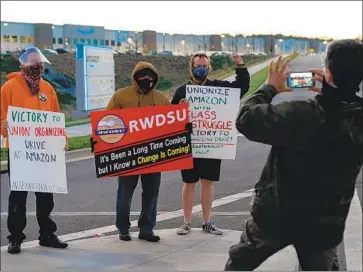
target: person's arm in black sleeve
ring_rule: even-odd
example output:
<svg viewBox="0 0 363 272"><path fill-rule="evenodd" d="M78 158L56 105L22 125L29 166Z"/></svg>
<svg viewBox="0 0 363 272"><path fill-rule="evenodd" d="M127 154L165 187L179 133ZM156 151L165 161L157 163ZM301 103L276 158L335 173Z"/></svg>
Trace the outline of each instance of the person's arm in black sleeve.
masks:
<svg viewBox="0 0 363 272"><path fill-rule="evenodd" d="M275 105L270 104L277 92L274 86L270 85L263 85L259 90L242 102L243 103L236 121L236 128L241 133L249 140L266 144L280 146L285 146L304 141L309 137L309 132L313 133L313 122L314 118L311 105L306 101L299 101L285 102Z"/></svg>
<svg viewBox="0 0 363 272"><path fill-rule="evenodd" d="M180 100L184 99L186 96L186 85L181 85L183 86L180 86L176 89L173 97L171 101L171 104L179 104Z"/></svg>
<svg viewBox="0 0 363 272"><path fill-rule="evenodd" d="M239 67L237 66L235 70L236 76L235 80L231 82L230 81L222 80L214 80L213 83L214 86L225 87L234 88L238 88L241 90L240 94L240 98L241 98L248 92L250 85L250 75L247 68L243 67Z"/></svg>

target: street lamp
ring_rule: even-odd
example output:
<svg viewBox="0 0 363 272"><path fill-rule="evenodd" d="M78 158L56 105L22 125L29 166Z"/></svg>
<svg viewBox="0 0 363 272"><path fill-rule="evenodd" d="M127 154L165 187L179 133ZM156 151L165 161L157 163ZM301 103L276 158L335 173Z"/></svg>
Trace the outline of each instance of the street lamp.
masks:
<svg viewBox="0 0 363 272"><path fill-rule="evenodd" d="M221 51L225 52L224 51L224 43L223 39L225 38L225 35L221 34L223 35L220 35L221 39L221 48L222 46Z"/></svg>
<svg viewBox="0 0 363 272"><path fill-rule="evenodd" d="M247 48L247 54L249 54L249 49L251 45L248 43L246 44Z"/></svg>
<svg viewBox="0 0 363 272"><path fill-rule="evenodd" d="M236 35L235 34L231 34L232 40L232 53L233 53L237 52L236 48L234 47L236 47L235 44L235 37Z"/></svg>
<svg viewBox="0 0 363 272"><path fill-rule="evenodd" d="M163 51L165 51L165 33L163 33Z"/></svg>
<svg viewBox="0 0 363 272"><path fill-rule="evenodd" d="M183 49L183 53L185 56L185 40L182 40L181 43Z"/></svg>
<svg viewBox="0 0 363 272"><path fill-rule="evenodd" d="M282 54L283 49L282 42L283 44L283 39L279 39L280 45L280 54Z"/></svg>

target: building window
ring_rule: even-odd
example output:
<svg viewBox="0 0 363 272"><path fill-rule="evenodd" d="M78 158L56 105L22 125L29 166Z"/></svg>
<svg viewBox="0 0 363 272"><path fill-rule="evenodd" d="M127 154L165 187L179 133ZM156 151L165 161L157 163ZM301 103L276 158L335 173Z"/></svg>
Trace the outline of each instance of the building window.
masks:
<svg viewBox="0 0 363 272"><path fill-rule="evenodd" d="M117 46L120 47L121 46L121 42L117 42Z"/></svg>
<svg viewBox="0 0 363 272"><path fill-rule="evenodd" d="M80 41L81 44L85 44L85 39L83 38L81 38Z"/></svg>
<svg viewBox="0 0 363 272"><path fill-rule="evenodd" d="M100 45L103 46L105 45L105 42L102 38L100 41Z"/></svg>
<svg viewBox="0 0 363 272"><path fill-rule="evenodd" d="M20 42L21 44L25 44L26 42L26 37L24 36L20 36Z"/></svg>
<svg viewBox="0 0 363 272"><path fill-rule="evenodd" d="M109 40L105 40L105 46L109 46Z"/></svg>
<svg viewBox="0 0 363 272"><path fill-rule="evenodd" d="M33 37L32 36L28 36L28 44L32 44L33 42Z"/></svg>
<svg viewBox="0 0 363 272"><path fill-rule="evenodd" d="M93 45L96 46L98 45L98 40L96 39L93 40Z"/></svg>
<svg viewBox="0 0 363 272"><path fill-rule="evenodd" d="M115 41L113 40L111 40L111 46L114 47L115 45Z"/></svg>
<svg viewBox="0 0 363 272"><path fill-rule="evenodd" d="M12 36L12 42L14 43L18 43L18 36Z"/></svg>
<svg viewBox="0 0 363 272"><path fill-rule="evenodd" d="M56 39L57 38L53 37L53 44L56 44Z"/></svg>
<svg viewBox="0 0 363 272"><path fill-rule="evenodd" d="M10 36L8 35L4 35L3 38L4 43L9 43L10 41Z"/></svg>
<svg viewBox="0 0 363 272"><path fill-rule="evenodd" d="M77 38L73 38L72 44L73 43L75 45L79 44L78 43L78 39Z"/></svg>
<svg viewBox="0 0 363 272"><path fill-rule="evenodd" d="M63 38L58 38L58 44L63 44Z"/></svg>
<svg viewBox="0 0 363 272"><path fill-rule="evenodd" d="M91 39L87 39L87 45L91 45Z"/></svg>

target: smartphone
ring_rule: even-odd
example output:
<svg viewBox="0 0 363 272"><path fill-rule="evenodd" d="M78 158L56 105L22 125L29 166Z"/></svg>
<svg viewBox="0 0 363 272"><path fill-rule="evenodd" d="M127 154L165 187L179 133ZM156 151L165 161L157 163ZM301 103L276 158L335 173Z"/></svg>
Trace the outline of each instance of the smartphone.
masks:
<svg viewBox="0 0 363 272"><path fill-rule="evenodd" d="M315 85L315 80L313 80L314 73L310 72L292 72L288 78L287 79L287 86L290 88L307 88L314 87Z"/></svg>

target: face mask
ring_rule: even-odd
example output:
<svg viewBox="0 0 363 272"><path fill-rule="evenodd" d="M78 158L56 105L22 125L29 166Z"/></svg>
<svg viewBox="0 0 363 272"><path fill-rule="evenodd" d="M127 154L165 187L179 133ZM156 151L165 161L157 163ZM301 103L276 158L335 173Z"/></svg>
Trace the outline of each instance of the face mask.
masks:
<svg viewBox="0 0 363 272"><path fill-rule="evenodd" d="M39 87L41 76L41 75L43 68L42 64L37 64L30 66L21 68L21 72L29 86L30 90L33 94L38 92L39 91Z"/></svg>
<svg viewBox="0 0 363 272"><path fill-rule="evenodd" d="M144 79L140 80L136 80L137 83L143 93L147 93L151 91L153 89L154 85L154 81L149 79Z"/></svg>
<svg viewBox="0 0 363 272"><path fill-rule="evenodd" d="M194 78L198 80L199 81L204 81L206 78L208 74L208 68L204 67L197 67L192 70L192 71Z"/></svg>

